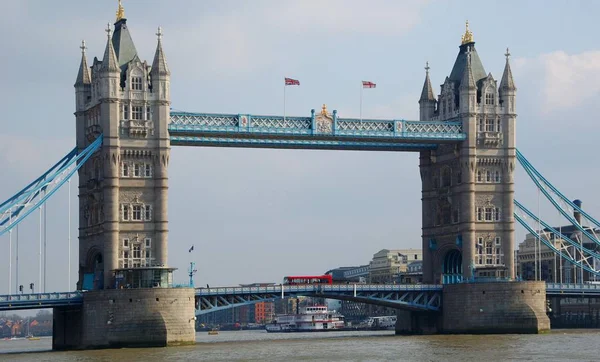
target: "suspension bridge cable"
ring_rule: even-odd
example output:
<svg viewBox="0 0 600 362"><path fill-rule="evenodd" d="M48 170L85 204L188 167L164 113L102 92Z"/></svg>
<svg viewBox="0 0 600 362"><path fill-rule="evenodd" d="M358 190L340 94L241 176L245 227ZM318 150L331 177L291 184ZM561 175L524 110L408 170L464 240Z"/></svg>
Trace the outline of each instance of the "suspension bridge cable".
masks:
<svg viewBox="0 0 600 362"><path fill-rule="evenodd" d="M600 275L600 272L586 266L581 263L571 259L563 256L564 260L565 260L572 264L576 266L578 264L585 270L594 275ZM517 221L524 227L533 235L536 235L536 233L519 215L515 214L514 216ZM551 243L545 238L541 237L540 240L549 248L555 253L559 253L559 250Z"/></svg>
<svg viewBox="0 0 600 362"><path fill-rule="evenodd" d="M565 196L548 181L524 156L521 152L517 150L516 153L517 159L520 163L526 170L530 170L564 202L585 217L589 221L593 223L596 227L600 228L600 222L584 211L578 206L570 200Z"/></svg>
<svg viewBox="0 0 600 362"><path fill-rule="evenodd" d="M593 236L574 219L573 216L566 212L550 195L546 189L541 185L539 180L533 175L533 170L522 163L521 158L517 157L528 175L536 185L538 188L559 212L572 224L587 237L596 244L600 246L600 241L594 236Z"/></svg>

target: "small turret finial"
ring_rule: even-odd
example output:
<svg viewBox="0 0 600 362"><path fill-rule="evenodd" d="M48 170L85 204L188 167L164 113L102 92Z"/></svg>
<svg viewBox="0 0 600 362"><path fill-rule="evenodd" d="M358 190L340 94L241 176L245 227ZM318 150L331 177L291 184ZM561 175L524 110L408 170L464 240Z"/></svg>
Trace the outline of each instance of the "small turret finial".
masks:
<svg viewBox="0 0 600 362"><path fill-rule="evenodd" d="M506 57L507 62L508 60L511 55L509 51L509 50L508 46L506 49L506 53L504 54Z"/></svg>
<svg viewBox="0 0 600 362"><path fill-rule="evenodd" d="M159 41L161 40L163 35L162 28L159 26L156 34L154 35L157 35Z"/></svg>
<svg viewBox="0 0 600 362"><path fill-rule="evenodd" d="M86 45L85 40L82 40L80 48L82 50L82 54L85 54L86 49L87 49Z"/></svg>
<svg viewBox="0 0 600 362"><path fill-rule="evenodd" d="M118 9L116 13L116 21L118 21L125 18L125 14L124 9L122 5L121 0L118 0Z"/></svg>
<svg viewBox="0 0 600 362"><path fill-rule="evenodd" d="M429 68L428 60L426 63L426 67L424 69L426 70L426 74L430 73L429 72L430 66Z"/></svg>
<svg viewBox="0 0 600 362"><path fill-rule="evenodd" d="M107 37L110 38L111 36L111 27L110 23L111 22L107 23L107 28L105 30L107 34Z"/></svg>
<svg viewBox="0 0 600 362"><path fill-rule="evenodd" d="M466 28L465 33L461 38L461 45L467 44L473 42L473 34L469 29L469 23L467 19L466 24Z"/></svg>

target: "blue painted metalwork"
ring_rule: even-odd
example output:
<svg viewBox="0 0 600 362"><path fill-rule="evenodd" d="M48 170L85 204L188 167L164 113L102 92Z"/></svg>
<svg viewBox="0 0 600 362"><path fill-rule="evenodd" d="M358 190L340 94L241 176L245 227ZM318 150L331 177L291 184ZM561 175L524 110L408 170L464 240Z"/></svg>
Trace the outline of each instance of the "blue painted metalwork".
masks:
<svg viewBox="0 0 600 362"><path fill-rule="evenodd" d="M550 189L554 194L558 196L559 200L581 213L581 215L598 227L600 227L600 223L585 212L561 193L535 169L517 149L517 159L523 167L529 176L543 194L566 219L594 243L600 246L600 240L595 236L590 233L588 229L582 227L574 218L571 212L566 212L550 194L546 188Z"/></svg>
<svg viewBox="0 0 600 362"><path fill-rule="evenodd" d="M29 294L7 295L0 295L0 311L10 310L29 309L49 308L72 305L81 305L83 300L83 293L79 291L74 292L58 293L43 293Z"/></svg>
<svg viewBox="0 0 600 362"><path fill-rule="evenodd" d="M284 285L261 287L197 288L196 292L198 315L224 309L265 301L271 301L277 298L303 296L309 296L352 301L379 305L393 308L436 312L441 310L441 295L442 285L389 285L375 284L337 285L306 285L290 286Z"/></svg>
<svg viewBox="0 0 600 362"><path fill-rule="evenodd" d="M0 205L0 236L11 230L32 212L41 205L69 180L72 176L101 146L103 139L102 135L98 135L100 136L86 148L80 152L75 148L42 175L23 189Z"/></svg>
<svg viewBox="0 0 600 362"><path fill-rule="evenodd" d="M542 235L538 233L531 227L527 224L528 223L515 212L514 216L517 221L523 226L533 235L539 237L540 241L556 254L560 255L563 259L576 266L582 268L590 273L594 275L600 275L600 271L597 271L584 264L583 264L581 260L578 261L571 258L564 253L558 250L554 244L549 241Z"/></svg>
<svg viewBox="0 0 600 362"><path fill-rule="evenodd" d="M380 151L411 151L432 150L437 148L437 144L409 143L396 143L348 141L323 140L313 139L260 139L213 137L176 136L170 135L171 145L178 146L196 146L219 147L237 147L260 148L310 149L345 150Z"/></svg>
<svg viewBox="0 0 600 362"><path fill-rule="evenodd" d="M296 117L264 116L244 114L219 114L176 112L171 112L169 130L172 144L179 145L273 148L345 149L360 150L376 150L409 151L427 149L435 149L439 143L457 143L466 139L466 135L462 131L462 123L455 121L425 121L345 119L337 118L337 112L333 111L331 126L325 130L318 127L313 109L311 117Z"/></svg>
<svg viewBox="0 0 600 362"><path fill-rule="evenodd" d="M567 242L576 249L577 249L598 259L600 259L600 254L591 249L587 248L578 242L571 239L545 222L535 215L516 200L513 201L518 210L520 210L527 215L525 216L532 218L535 222L539 222L542 227L550 233L554 235ZM523 219L526 218L520 215L518 215ZM514 212L517 214L517 211Z"/></svg>
<svg viewBox="0 0 600 362"><path fill-rule="evenodd" d="M600 297L600 284L577 284L555 283L546 283L546 292L547 296L579 297Z"/></svg>

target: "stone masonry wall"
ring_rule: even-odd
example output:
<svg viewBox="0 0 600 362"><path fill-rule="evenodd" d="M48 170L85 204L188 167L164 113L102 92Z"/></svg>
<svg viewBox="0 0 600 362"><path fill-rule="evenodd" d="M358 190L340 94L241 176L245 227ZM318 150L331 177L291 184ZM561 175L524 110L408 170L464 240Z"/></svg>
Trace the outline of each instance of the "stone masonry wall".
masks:
<svg viewBox="0 0 600 362"><path fill-rule="evenodd" d="M550 330L550 321L546 314L546 295L544 282L506 282L504 283L478 283L445 285L443 292L443 333L538 333Z"/></svg>
<svg viewBox="0 0 600 362"><path fill-rule="evenodd" d="M81 315L81 338L77 347L69 343L62 349L72 349L166 346L195 343L195 303L194 290L190 288L156 288L154 289L125 289L90 291L85 293ZM76 339L61 337L66 341L72 341ZM74 329L71 333L80 333Z"/></svg>

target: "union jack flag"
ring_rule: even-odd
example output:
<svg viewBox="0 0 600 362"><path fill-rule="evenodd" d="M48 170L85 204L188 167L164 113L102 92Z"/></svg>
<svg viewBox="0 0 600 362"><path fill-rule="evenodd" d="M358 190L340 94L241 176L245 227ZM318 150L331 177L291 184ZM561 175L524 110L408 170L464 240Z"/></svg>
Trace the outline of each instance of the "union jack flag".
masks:
<svg viewBox="0 0 600 362"><path fill-rule="evenodd" d="M363 88L376 88L376 84L372 82L368 81L362 81Z"/></svg>
<svg viewBox="0 0 600 362"><path fill-rule="evenodd" d="M300 85L300 84L299 80L294 79L290 78L285 78L285 85Z"/></svg>

